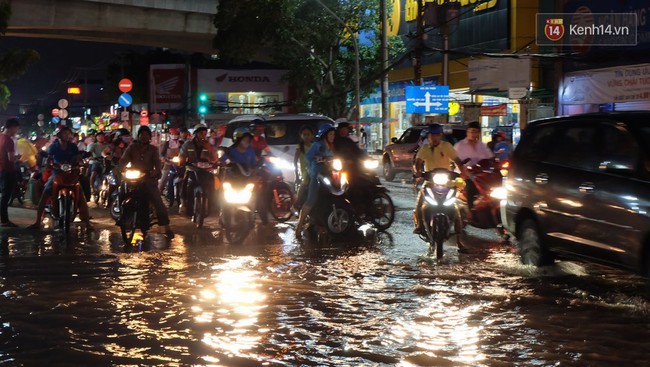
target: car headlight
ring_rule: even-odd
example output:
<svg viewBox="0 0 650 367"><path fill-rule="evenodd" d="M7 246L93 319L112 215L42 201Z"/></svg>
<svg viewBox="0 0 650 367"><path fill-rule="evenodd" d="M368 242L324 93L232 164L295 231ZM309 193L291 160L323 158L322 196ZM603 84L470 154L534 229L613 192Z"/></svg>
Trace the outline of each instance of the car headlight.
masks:
<svg viewBox="0 0 650 367"><path fill-rule="evenodd" d="M246 204L250 202L254 188L254 184L250 183L246 185L243 189L239 190L233 188L230 182L223 182L224 198L227 203L234 204Z"/></svg>
<svg viewBox="0 0 650 367"><path fill-rule="evenodd" d="M506 200L507 198L507 191L505 187L498 187L493 189L492 189L490 193L490 197L500 200Z"/></svg>
<svg viewBox="0 0 650 367"><path fill-rule="evenodd" d="M369 170L373 170L378 168L379 166L379 161L375 159L366 159L364 162L364 167Z"/></svg>
<svg viewBox="0 0 650 367"><path fill-rule="evenodd" d="M434 184L442 186L447 184L449 180L449 175L444 173L438 173L433 175L433 180Z"/></svg>
<svg viewBox="0 0 650 367"><path fill-rule="evenodd" d="M342 161L339 159L334 159L332 162L332 167L333 169L338 171L342 170L343 166Z"/></svg>
<svg viewBox="0 0 650 367"><path fill-rule="evenodd" d="M124 173L126 179L133 180L141 178L143 175L143 173L139 170L133 169L129 169L125 171L125 175Z"/></svg>

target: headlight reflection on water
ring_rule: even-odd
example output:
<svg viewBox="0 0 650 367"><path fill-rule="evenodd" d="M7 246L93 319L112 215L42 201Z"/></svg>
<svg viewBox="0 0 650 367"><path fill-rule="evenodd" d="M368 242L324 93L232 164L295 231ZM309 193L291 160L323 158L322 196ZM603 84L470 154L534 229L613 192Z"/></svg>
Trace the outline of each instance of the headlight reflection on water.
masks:
<svg viewBox="0 0 650 367"><path fill-rule="evenodd" d="M194 297L197 303L192 309L198 315L193 319L199 323L214 323L216 327L214 331L204 333L201 341L220 352L237 356L246 356L248 350L255 348L268 330L257 327L259 314L267 306L264 302L267 297L260 289L260 272L247 268L254 268L258 263L257 259L250 257L239 257L228 260L224 263L213 267L216 272L212 275L213 284L200 291L199 295Z"/></svg>

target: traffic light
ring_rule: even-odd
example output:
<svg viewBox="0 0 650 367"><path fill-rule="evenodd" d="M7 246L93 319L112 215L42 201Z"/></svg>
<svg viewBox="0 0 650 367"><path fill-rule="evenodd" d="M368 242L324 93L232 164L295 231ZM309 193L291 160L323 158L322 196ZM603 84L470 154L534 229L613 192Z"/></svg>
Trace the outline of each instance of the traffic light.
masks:
<svg viewBox="0 0 650 367"><path fill-rule="evenodd" d="M208 99L208 95L204 93L200 93L202 94L199 94L199 100L198 113L202 115L203 115L207 114L208 110L208 105L207 107Z"/></svg>

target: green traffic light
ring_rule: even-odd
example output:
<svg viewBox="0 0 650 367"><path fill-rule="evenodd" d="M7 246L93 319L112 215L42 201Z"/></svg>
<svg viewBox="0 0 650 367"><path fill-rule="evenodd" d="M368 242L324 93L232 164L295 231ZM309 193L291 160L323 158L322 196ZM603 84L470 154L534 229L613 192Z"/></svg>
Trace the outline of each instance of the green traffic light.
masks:
<svg viewBox="0 0 650 367"><path fill-rule="evenodd" d="M207 94L204 93L199 95L199 100L202 102L204 102L208 100L208 98Z"/></svg>
<svg viewBox="0 0 650 367"><path fill-rule="evenodd" d="M208 106L200 106L198 110L200 114L206 114L208 110L207 107Z"/></svg>

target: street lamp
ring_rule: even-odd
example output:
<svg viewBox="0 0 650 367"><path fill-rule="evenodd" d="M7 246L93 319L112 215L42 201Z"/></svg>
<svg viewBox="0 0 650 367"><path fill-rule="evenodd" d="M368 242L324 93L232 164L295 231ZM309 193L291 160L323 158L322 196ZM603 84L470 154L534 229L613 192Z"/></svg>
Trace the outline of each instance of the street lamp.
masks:
<svg viewBox="0 0 650 367"><path fill-rule="evenodd" d="M357 120L358 127L359 127L358 131L360 134L360 114L361 116L360 107L360 85L359 50L357 37L350 27L338 16L328 7L319 0L313 0L320 5L341 24L345 27L345 28L350 34L353 41L353 45L355 54L355 104Z"/></svg>

